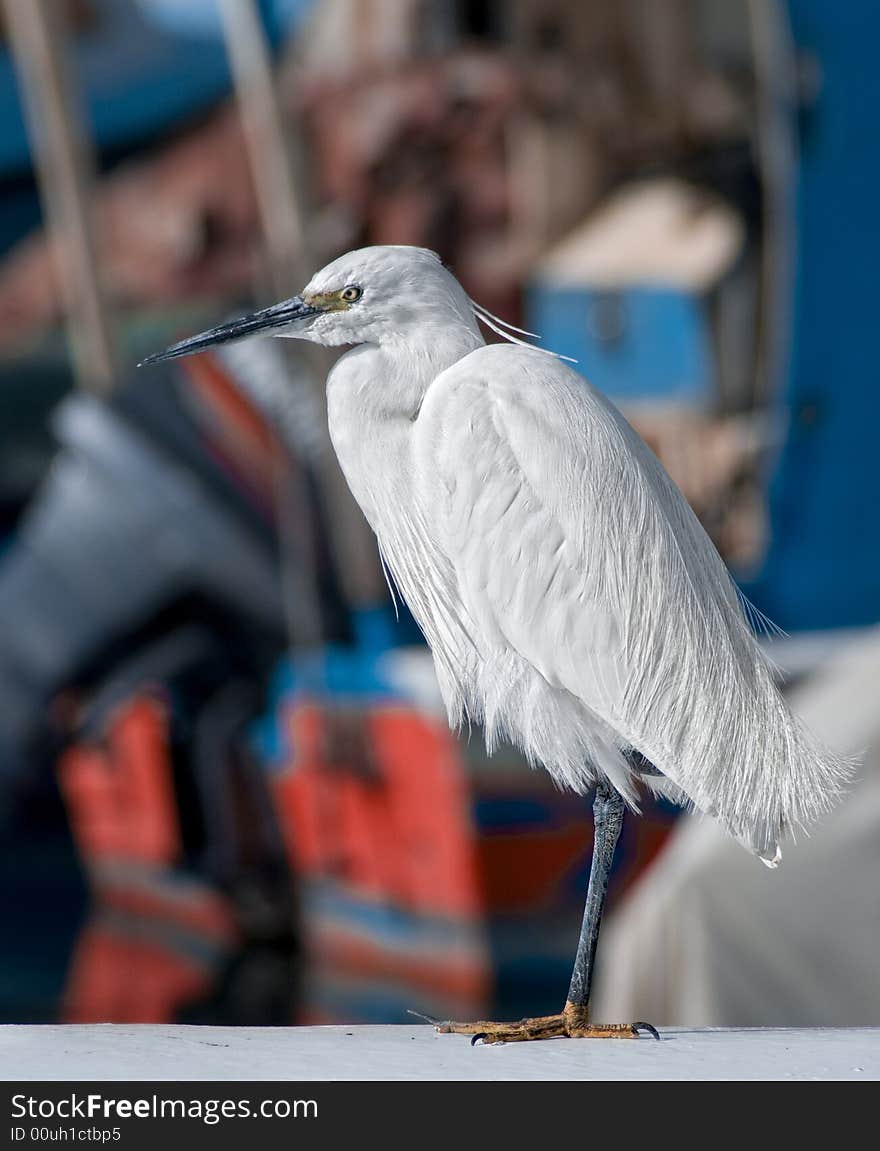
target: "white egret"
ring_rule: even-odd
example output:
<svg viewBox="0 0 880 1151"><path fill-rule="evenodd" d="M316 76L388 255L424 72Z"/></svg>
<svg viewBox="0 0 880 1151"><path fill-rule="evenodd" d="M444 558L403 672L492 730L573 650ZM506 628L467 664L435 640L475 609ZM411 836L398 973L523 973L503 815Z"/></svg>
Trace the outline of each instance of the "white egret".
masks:
<svg viewBox="0 0 880 1151"><path fill-rule="evenodd" d="M637 809L639 784L710 814L769 866L776 866L785 830L807 824L830 806L846 778L846 765L819 746L787 708L746 619L742 602L718 553L661 464L611 403L559 359L516 338L514 329L476 306L433 252L413 247L385 246L350 252L318 272L301 295L176 344L150 360L169 359L259 332L352 347L334 366L326 383L331 439L349 485L378 539L383 562L427 637L452 725L471 719L483 724L488 747L508 738L562 785L582 794L595 784L593 856L582 929L567 1002L559 1015L513 1023L444 1023L441 1030L474 1034L489 1042L535 1038L635 1036L641 1024L591 1024L588 1012L593 963L611 863L626 804ZM512 342L485 345L477 318Z"/></svg>

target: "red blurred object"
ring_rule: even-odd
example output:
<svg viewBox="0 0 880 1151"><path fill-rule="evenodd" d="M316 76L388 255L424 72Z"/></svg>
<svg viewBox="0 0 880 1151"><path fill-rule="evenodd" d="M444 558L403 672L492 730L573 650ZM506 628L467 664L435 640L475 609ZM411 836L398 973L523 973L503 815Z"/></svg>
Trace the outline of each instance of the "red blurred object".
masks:
<svg viewBox="0 0 880 1151"><path fill-rule="evenodd" d="M148 914L143 907L133 917L111 912L106 904L91 918L78 937L68 973L61 1014L64 1022L160 1023L173 1021L184 1006L207 997L216 982L218 963L230 939L221 939L213 952L207 951L201 932L184 932L158 900ZM227 925L223 906L209 907L216 894L203 892L205 918L213 919L224 932Z"/></svg>
<svg viewBox="0 0 880 1151"><path fill-rule="evenodd" d="M223 894L181 869L183 851L170 753L167 710L158 699L144 694L120 705L108 720L102 740L73 746L60 758L59 781L67 806L73 837L92 888L93 910L77 941L69 971L62 1015L66 1021L164 1022L173 1020L182 1006L208 995L227 956L237 943L238 931L231 904Z"/></svg>
<svg viewBox="0 0 880 1151"><path fill-rule="evenodd" d="M82 744L71 748L62 756L59 766L59 781L70 815L73 833L85 866L93 882L101 884L103 861L135 861L155 867L175 865L182 854L168 745L166 713L157 700L141 696L121 706L107 725L107 733L101 745Z"/></svg>
<svg viewBox="0 0 880 1151"><path fill-rule="evenodd" d="M371 757L370 772L352 770L353 764L328 759L328 729L335 721L332 710L307 704L294 710L289 719L295 755L294 769L278 778L277 795L289 818L284 821L288 848L297 872L334 879L366 895L434 914L475 918L482 914L483 906L470 822L468 791L455 742L448 732L413 711L383 706L355 715Z"/></svg>
<svg viewBox="0 0 880 1151"><path fill-rule="evenodd" d="M373 1003L397 999L399 1012L412 1005L446 1016L477 1011L487 1003L491 985L483 903L467 785L456 742L445 727L404 706L389 704L359 707L301 702L284 706L292 756L285 769L274 777L274 791L291 863L298 876L313 978L302 1021L323 1021L351 1017L369 1018Z"/></svg>

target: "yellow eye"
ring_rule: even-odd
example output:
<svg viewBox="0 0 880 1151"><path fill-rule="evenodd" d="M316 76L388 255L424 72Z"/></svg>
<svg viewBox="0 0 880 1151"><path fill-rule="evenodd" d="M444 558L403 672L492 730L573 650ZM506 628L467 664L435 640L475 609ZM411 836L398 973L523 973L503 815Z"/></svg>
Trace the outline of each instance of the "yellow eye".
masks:
<svg viewBox="0 0 880 1151"><path fill-rule="evenodd" d="M340 298L347 303L353 303L360 299L363 290L356 286L349 286L341 291Z"/></svg>

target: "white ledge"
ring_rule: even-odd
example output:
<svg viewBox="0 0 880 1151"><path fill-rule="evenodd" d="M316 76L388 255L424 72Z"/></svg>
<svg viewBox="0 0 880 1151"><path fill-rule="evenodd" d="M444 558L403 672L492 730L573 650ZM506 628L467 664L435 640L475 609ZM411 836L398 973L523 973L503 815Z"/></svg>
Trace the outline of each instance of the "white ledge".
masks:
<svg viewBox="0 0 880 1151"><path fill-rule="evenodd" d="M107 1024L86 1025L0 1026L0 1078L19 1080L430 1080L493 1080L870 1079L880 1079L880 1028L824 1029L662 1029L660 1043L646 1036L635 1040L554 1040L532 1043L471 1047L468 1037L440 1035L428 1026L346 1026L255 1028Z"/></svg>

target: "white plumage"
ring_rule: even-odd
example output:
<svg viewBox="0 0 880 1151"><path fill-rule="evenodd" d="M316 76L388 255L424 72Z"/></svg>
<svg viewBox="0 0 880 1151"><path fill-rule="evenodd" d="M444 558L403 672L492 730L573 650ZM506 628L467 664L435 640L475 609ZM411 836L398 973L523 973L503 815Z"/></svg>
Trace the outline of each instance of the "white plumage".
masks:
<svg viewBox="0 0 880 1151"><path fill-rule="evenodd" d="M846 778L846 766L821 747L789 711L745 617L739 596L718 553L661 464L611 403L556 357L520 342L485 346L470 299L432 252L406 247L378 247L347 254L316 275L301 297L258 315L279 334L356 347L340 358L327 380L330 433L346 478L378 538L384 562L429 641L452 724L471 719L483 723L490 748L501 738L513 741L560 784L582 792L603 775L635 807L640 776L651 787L714 816L739 840L769 863L776 863L785 829L809 823L832 803ZM662 774L642 776L630 751L637 750ZM197 349L199 337L171 349L173 355ZM216 328L211 343L243 332Z"/></svg>
<svg viewBox="0 0 880 1151"><path fill-rule="evenodd" d="M709 538L659 462L613 406L569 369L537 352L495 345L472 353L439 376L425 398L413 439L418 490L430 515L424 526L437 540L451 570L444 573L471 645L467 656L436 637L436 612L426 625L436 647L444 649L445 694L455 718L464 711L484 720L490 738L510 737L565 785L584 791L600 768L632 805L637 801L628 749L638 749L663 775L645 781L716 816L732 834L767 861L776 861L785 827L809 822L830 803L842 780L842 766L816 743L791 714L746 621L735 587Z"/></svg>
<svg viewBox="0 0 880 1151"><path fill-rule="evenodd" d="M649 785L716 817L729 831L768 862L776 862L785 828L809 823L832 803L845 778L845 766L814 741L781 698L724 564L696 517L655 456L612 404L565 364L541 350L514 345L484 345L465 294L430 253L381 249L347 255L315 280L318 292L337 279L371 282L360 261L400 262L420 269L416 291L432 303L430 321L390 332L387 340L342 358L329 379L330 431L343 469L377 535L385 561L431 645L451 722L482 721L490 749L501 737L512 741L563 785L583 793L601 770L634 807L638 796L627 749L638 749L663 775L643 777Z"/></svg>

